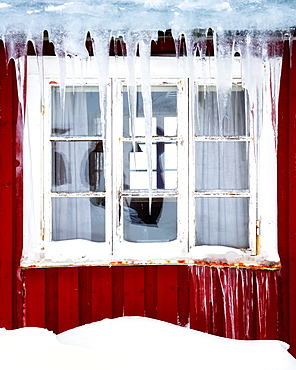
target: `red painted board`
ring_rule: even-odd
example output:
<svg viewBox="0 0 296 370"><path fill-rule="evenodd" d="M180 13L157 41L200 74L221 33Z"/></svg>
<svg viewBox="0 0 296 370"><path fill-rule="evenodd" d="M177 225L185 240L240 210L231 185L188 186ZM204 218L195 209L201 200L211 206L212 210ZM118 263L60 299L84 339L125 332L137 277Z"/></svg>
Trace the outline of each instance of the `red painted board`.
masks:
<svg viewBox="0 0 296 370"><path fill-rule="evenodd" d="M144 273L144 286L145 292L144 296L145 304L145 316L148 317L156 319L157 317L157 285L158 267L153 265L148 265L150 266L145 266Z"/></svg>
<svg viewBox="0 0 296 370"><path fill-rule="evenodd" d="M124 269L129 267L128 266L122 267L124 266L113 266L112 268L111 266L112 272L112 318L121 317L124 315Z"/></svg>
<svg viewBox="0 0 296 370"><path fill-rule="evenodd" d="M66 267L64 268L59 268L58 271L58 326L59 333L75 327L79 326L79 308L78 285L78 267Z"/></svg>
<svg viewBox="0 0 296 370"><path fill-rule="evenodd" d="M124 316L144 316L145 312L144 301L144 266L127 266L124 270Z"/></svg>
<svg viewBox="0 0 296 370"><path fill-rule="evenodd" d="M58 286L59 288L58 279L58 268L49 268L45 270L45 300L46 304L45 311L45 318L46 328L51 331L55 333L59 333L58 322Z"/></svg>
<svg viewBox="0 0 296 370"><path fill-rule="evenodd" d="M290 155L289 151L290 131L290 59L290 47L289 41L284 41L284 48L280 86L278 114L278 139L277 162L277 184L278 218L278 248L282 266L281 275L283 285L281 291L283 308L283 313L280 325L280 338L284 341L289 341L290 336L289 317L290 313L289 300L290 291L289 286L289 270L290 266L289 257L290 252L289 243L289 192L290 188L289 181L289 160Z"/></svg>
<svg viewBox="0 0 296 370"><path fill-rule="evenodd" d="M30 326L43 328L46 326L45 319L45 273L44 269L28 269L23 273L24 277L24 294L25 292L24 301L24 325L30 327Z"/></svg>
<svg viewBox="0 0 296 370"><path fill-rule="evenodd" d="M296 237L296 216L295 212L296 206L296 42L292 41L292 52L291 56L292 58L290 72L290 140L289 144L290 150L290 161L289 172L290 176L289 178L290 182L289 203L289 319L290 333L289 342L291 346L291 353L296 356L296 320L295 316L296 308Z"/></svg>
<svg viewBox="0 0 296 370"><path fill-rule="evenodd" d="M15 64L13 60L10 60L8 67L8 76L11 76L12 82L12 118L13 140L13 149L12 153L13 159L13 197L12 201L13 215L12 223L13 227L12 241L13 261L13 268L12 283L14 287L13 302L13 316L14 328L22 327L22 311L23 307L22 294L22 283L20 275L20 261L22 253L23 243L23 147L23 121L21 105L18 99L17 82L16 77ZM26 76L26 57L25 59L24 66ZM25 105L25 89L23 93Z"/></svg>
<svg viewBox="0 0 296 370"><path fill-rule="evenodd" d="M190 285L190 327L197 330L204 332L211 333L212 321L212 282L211 278L212 272L211 268L207 266L191 266Z"/></svg>
<svg viewBox="0 0 296 370"><path fill-rule="evenodd" d="M189 271L188 266L184 265L184 266L177 266L178 280L177 292L178 296L177 300L178 302L178 324L182 326L186 326L189 324L190 306L190 298L189 289L190 291Z"/></svg>
<svg viewBox="0 0 296 370"><path fill-rule="evenodd" d="M79 296L79 325L83 325L92 322L92 267L81 267L78 269L79 283L79 288L78 292Z"/></svg>
<svg viewBox="0 0 296 370"><path fill-rule="evenodd" d="M217 335L222 336L224 332L224 316L223 299L223 295L220 282L218 273L218 269L212 267L211 272L212 287L211 300L211 324L210 333Z"/></svg>
<svg viewBox="0 0 296 370"><path fill-rule="evenodd" d="M91 267L92 275L92 322L98 321L107 318L112 318L112 267L99 267Z"/></svg>
<svg viewBox="0 0 296 370"><path fill-rule="evenodd" d="M163 265L165 266L158 266L157 294L157 319L161 320L175 324L177 324L177 319L178 301L177 303L178 296L177 292L178 272L178 266Z"/></svg>
<svg viewBox="0 0 296 370"><path fill-rule="evenodd" d="M15 287L13 283L13 248L12 244L13 232L13 210L12 206L13 192L13 142L12 113L13 81L12 76L8 74L5 62L5 56L3 42L0 40L0 141L0 203L1 207L0 218L0 295L1 299L0 310L0 326L9 329L14 328L13 315L13 296L15 293Z"/></svg>

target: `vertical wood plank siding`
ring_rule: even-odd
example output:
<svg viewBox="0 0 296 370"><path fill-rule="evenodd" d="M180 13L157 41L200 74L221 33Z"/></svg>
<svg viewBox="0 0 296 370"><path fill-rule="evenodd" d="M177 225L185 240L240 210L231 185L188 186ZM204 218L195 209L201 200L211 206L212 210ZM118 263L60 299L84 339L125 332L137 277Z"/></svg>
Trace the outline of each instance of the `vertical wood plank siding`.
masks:
<svg viewBox="0 0 296 370"><path fill-rule="evenodd" d="M219 269L207 266L187 266L150 266L72 267L43 269L32 269L24 271L26 290L24 314L26 324L45 327L56 332L61 332L70 328L106 318L135 315L154 318L222 336L240 339L274 339L279 337L279 313L281 305L280 285L280 271L264 271L249 269L225 268ZM49 271L58 278L58 284L45 281L44 277ZM53 295L59 304L53 303L51 299ZM49 319L54 313L55 321Z"/></svg>
<svg viewBox="0 0 296 370"><path fill-rule="evenodd" d="M19 266L22 246L22 203L22 125L21 112L18 101L15 66L13 61L7 61L5 55L5 49L2 41L0 41L0 327L13 328L17 327L22 324L21 319L21 311L22 285Z"/></svg>
<svg viewBox="0 0 296 370"><path fill-rule="evenodd" d="M271 339L280 338L290 343L292 355L296 356L296 337L294 313L296 309L296 215L296 42L292 42L293 52L290 60L289 42L285 43L279 111L278 170L279 238L279 247L283 268L279 271L264 271L251 269L223 268L204 266L123 266L101 267L76 267L20 270L19 265L22 247L22 121L17 96L15 68L13 61L6 63L3 43L0 42L0 245L0 326L9 329L23 326L36 326L45 327L57 333L76 326L99 320L127 315L139 315L159 319L222 336L244 339Z"/></svg>
<svg viewBox="0 0 296 370"><path fill-rule="evenodd" d="M278 150L278 214L279 252L281 257L282 267L282 285L284 310L281 322L282 338L291 344L291 352L296 358L296 320L295 316L296 306L296 214L295 210L296 208L296 41L294 40L290 45L287 40L285 43L279 102Z"/></svg>

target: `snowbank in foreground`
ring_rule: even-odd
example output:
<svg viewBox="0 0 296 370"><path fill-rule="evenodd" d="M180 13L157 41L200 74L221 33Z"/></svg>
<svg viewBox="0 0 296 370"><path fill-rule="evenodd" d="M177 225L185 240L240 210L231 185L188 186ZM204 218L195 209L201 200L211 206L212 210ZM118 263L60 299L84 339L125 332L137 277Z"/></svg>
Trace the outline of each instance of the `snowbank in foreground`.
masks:
<svg viewBox="0 0 296 370"><path fill-rule="evenodd" d="M40 370L53 369L57 370L94 369L115 370L176 369L184 369L188 367L192 369L245 369L288 370L296 369L296 360L287 352L288 344L278 341L240 341L218 337L152 319L136 317L126 317L115 319L108 319L76 328L57 335L44 329L36 328L24 328L10 331L0 328L0 370L7 370L21 369Z"/></svg>

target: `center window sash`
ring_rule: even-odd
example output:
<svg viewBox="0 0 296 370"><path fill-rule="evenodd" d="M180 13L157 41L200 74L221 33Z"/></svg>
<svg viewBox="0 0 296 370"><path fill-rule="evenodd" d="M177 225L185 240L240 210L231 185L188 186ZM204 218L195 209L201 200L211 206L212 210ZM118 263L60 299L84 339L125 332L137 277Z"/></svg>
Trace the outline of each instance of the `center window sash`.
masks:
<svg viewBox="0 0 296 370"><path fill-rule="evenodd" d="M128 90L124 82L118 86L122 98L121 105L117 109L122 115L118 122L123 122L123 127L117 126L118 132L122 132L122 136L114 140L120 144L116 150L123 159L122 167L118 171L118 181L120 212L117 231L118 241L117 245L121 252L127 251L132 254L141 255L141 252L149 254L156 246L160 250L164 247L168 256L175 251L187 250L187 238L186 233L188 212L187 207L188 177L187 166L188 156L186 143L188 136L188 119L187 110L188 102L180 81L176 80L163 82L155 80L152 84L151 89L152 111L152 133L151 152L152 184L150 190L147 151L148 144L145 135L145 123L143 101L140 85L137 89L137 94L136 116L133 135L130 119Z"/></svg>

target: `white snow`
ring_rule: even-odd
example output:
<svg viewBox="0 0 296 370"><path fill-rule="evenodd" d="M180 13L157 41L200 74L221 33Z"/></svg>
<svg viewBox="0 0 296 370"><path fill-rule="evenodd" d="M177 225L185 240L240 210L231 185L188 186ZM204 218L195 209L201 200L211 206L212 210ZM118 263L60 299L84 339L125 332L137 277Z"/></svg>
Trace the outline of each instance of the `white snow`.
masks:
<svg viewBox="0 0 296 370"><path fill-rule="evenodd" d="M24 369L37 370L62 369L66 370L85 369L119 370L177 369L213 369L242 370L246 369L291 370L296 368L296 360L287 351L289 347L286 343L277 340L253 341L236 340L223 338L152 319L140 317L123 317L115 319L107 319L72 329L57 335L45 329L37 328L24 328L13 330L0 329L0 343L1 349L0 368L4 370Z"/></svg>
<svg viewBox="0 0 296 370"><path fill-rule="evenodd" d="M171 28L176 32L196 28L221 27L227 29L286 29L295 26L296 10L295 1L291 0L214 0L210 2L201 0L169 0L165 1L159 0L89 0L85 1L79 0L68 2L62 0L48 1L50 0L36 1L9 0L0 4L1 16L1 23L0 30L17 28L22 30L31 29L39 30L44 25L48 30L61 28L65 30L84 28L109 29L115 31L126 29L141 30L155 30ZM84 21L87 16L87 22Z"/></svg>

